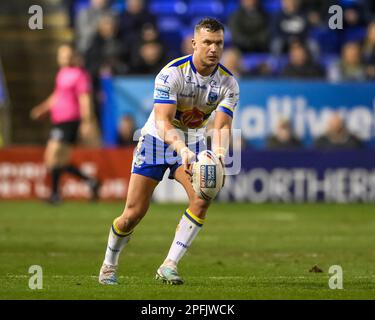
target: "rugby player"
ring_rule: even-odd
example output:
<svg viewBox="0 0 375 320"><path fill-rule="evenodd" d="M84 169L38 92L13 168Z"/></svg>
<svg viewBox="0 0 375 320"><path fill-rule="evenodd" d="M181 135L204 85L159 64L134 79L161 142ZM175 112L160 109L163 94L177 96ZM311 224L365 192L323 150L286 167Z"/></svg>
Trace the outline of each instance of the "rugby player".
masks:
<svg viewBox="0 0 375 320"><path fill-rule="evenodd" d="M163 178L165 172L169 168L169 178L177 181L185 188L189 201L189 205L178 224L174 239L166 258L157 271L155 278L169 284L182 284L183 280L178 273L177 265L203 226L210 201L203 200L194 192L191 181L191 163L196 159L196 154L204 149L205 126L212 112L216 110L214 122L213 151L220 159L224 159L228 146L233 114L239 98L239 87L231 72L219 63L224 48L224 26L218 21L211 18L204 18L196 25L192 42L193 54L175 59L163 68L156 77L154 91L154 107L142 131L134 156L126 203L122 215L114 220L110 230L104 261L99 274L99 282L103 284L117 284L117 267L120 253L129 241L135 227L147 212L154 189Z"/></svg>
<svg viewBox="0 0 375 320"><path fill-rule="evenodd" d="M52 191L48 201L52 204L58 204L61 200L59 189L59 184L61 176L65 172L75 176L87 182L91 190L91 199L97 199L100 182L86 175L70 162L70 157L72 146L77 142L80 131L86 134L91 131L94 125L93 116L91 108L91 90L90 79L86 71L79 67L78 57L73 47L69 44L63 44L58 48L57 55L57 61L60 68L56 76L54 92L43 102L31 110L31 119L38 120L49 114L53 125L50 134L45 152L44 158L45 164L52 177Z"/></svg>

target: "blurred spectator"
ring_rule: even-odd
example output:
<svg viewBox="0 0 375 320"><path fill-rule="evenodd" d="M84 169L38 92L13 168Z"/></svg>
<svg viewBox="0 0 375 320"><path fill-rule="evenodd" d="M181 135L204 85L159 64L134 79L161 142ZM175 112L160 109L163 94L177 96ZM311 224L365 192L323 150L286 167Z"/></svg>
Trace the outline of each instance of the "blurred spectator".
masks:
<svg viewBox="0 0 375 320"><path fill-rule="evenodd" d="M114 16L108 14L101 16L94 39L85 56L86 68L90 73L92 78L93 84L94 97L93 99L95 112L98 119L100 119L101 92L100 81L100 77L106 75L113 75L124 74L129 71L129 67L125 62L127 58L127 52L125 47L121 40L117 36L118 32L117 23Z"/></svg>
<svg viewBox="0 0 375 320"><path fill-rule="evenodd" d="M140 53L145 44L152 43L159 44L161 57L159 58L163 61L165 61L166 50L165 47L161 41L159 34L159 32L153 24L148 23L143 26L140 34L138 38L133 41L130 57L130 61L131 73L149 73L139 69L143 69L140 64L144 63L144 57ZM145 70L148 68L146 66ZM147 46L150 48L151 46Z"/></svg>
<svg viewBox="0 0 375 320"><path fill-rule="evenodd" d="M365 67L362 62L361 53L361 48L359 44L360 43L352 42L344 45L342 49L341 60L335 63L331 66L328 74L329 80L334 81L362 81L366 79Z"/></svg>
<svg viewBox="0 0 375 320"><path fill-rule="evenodd" d="M152 24L156 28L156 17L148 11L144 4L144 0L125 0L126 10L120 16L120 33L122 38L126 45L126 46L131 47L134 43L139 38L143 28L147 24Z"/></svg>
<svg viewBox="0 0 375 320"><path fill-rule="evenodd" d="M156 41L146 42L139 47L138 55L132 64L131 73L136 74L156 74L164 67L167 62L165 58L164 50L162 44Z"/></svg>
<svg viewBox="0 0 375 320"><path fill-rule="evenodd" d="M266 144L267 148L273 150L278 150L295 149L301 147L301 143L293 134L290 122L286 119L281 119L277 124L276 128L273 134L267 138Z"/></svg>
<svg viewBox="0 0 375 320"><path fill-rule="evenodd" d="M272 34L273 38L271 44L271 50L274 55L279 55L284 52L286 52L290 44L296 41L305 42L314 56L317 56L319 49L317 45L314 41L308 39L309 24L307 18L302 11L300 5L300 0L282 0L282 11L273 19L272 26Z"/></svg>
<svg viewBox="0 0 375 320"><path fill-rule="evenodd" d="M313 62L311 55L306 47L299 43L295 43L290 46L289 55L289 62L281 74L286 77L297 78L324 78L324 72L323 68L319 65Z"/></svg>
<svg viewBox="0 0 375 320"><path fill-rule="evenodd" d="M316 26L320 26L323 24L328 12L328 7L325 5L333 1L321 0L313 0L315 1L307 0L302 0L302 4L301 5L305 10L307 13L307 18L310 25L315 27Z"/></svg>
<svg viewBox="0 0 375 320"><path fill-rule="evenodd" d="M89 7L82 10L79 13L75 24L76 30L76 42L77 48L80 53L86 53L92 42L94 37L97 30L98 22L102 16L107 15L111 13L108 3L110 2L107 0L91 0Z"/></svg>
<svg viewBox="0 0 375 320"><path fill-rule="evenodd" d="M375 78L375 21L373 21L368 27L366 40L364 45L363 52L364 61L366 65L366 74L368 79L374 80Z"/></svg>
<svg viewBox="0 0 375 320"><path fill-rule="evenodd" d="M361 141L355 136L348 131L342 118L338 113L334 113L330 118L327 123L327 127L325 135L322 136L316 140L315 145L316 149L332 150L353 149L357 149L363 146Z"/></svg>
<svg viewBox="0 0 375 320"><path fill-rule="evenodd" d="M68 23L69 27L74 28L75 22L75 7L74 9L75 0L62 0L62 4L64 8L68 18Z"/></svg>
<svg viewBox="0 0 375 320"><path fill-rule="evenodd" d="M363 7L359 1L352 1L352 2L348 4L344 10L344 30L347 30L346 31L350 28L362 27L366 25L366 21L364 12L363 11Z"/></svg>
<svg viewBox="0 0 375 320"><path fill-rule="evenodd" d="M250 75L255 77L259 77L266 78L274 75L274 71L272 68L272 67L269 62L265 61L258 63L252 70L245 75Z"/></svg>
<svg viewBox="0 0 375 320"><path fill-rule="evenodd" d="M241 5L239 9L233 13L229 20L229 27L231 31L233 44L239 48L242 52L263 52L267 51L269 46L268 43L269 38L267 20L265 13L261 9L258 0L241 0Z"/></svg>
<svg viewBox="0 0 375 320"><path fill-rule="evenodd" d="M135 146L137 142L137 141L134 140L135 125L134 120L131 116L126 115L121 118L118 128L118 145L121 146Z"/></svg>
<svg viewBox="0 0 375 320"><path fill-rule="evenodd" d="M222 59L222 64L229 70L233 73L235 77L239 77L244 74L244 70L241 63L242 61L242 55L240 50L236 48L232 47L227 49L223 52Z"/></svg>
<svg viewBox="0 0 375 320"><path fill-rule="evenodd" d="M89 48L86 55L86 65L93 77L98 77L102 74L124 74L128 72L128 67L125 63L127 56L127 49L118 37L118 28L114 16L110 15L105 15L100 18L97 31L92 44Z"/></svg>
<svg viewBox="0 0 375 320"><path fill-rule="evenodd" d="M193 53L192 42L193 36L194 38L193 34L188 33L190 34L185 35L182 40L181 45L181 56L184 56L189 55Z"/></svg>

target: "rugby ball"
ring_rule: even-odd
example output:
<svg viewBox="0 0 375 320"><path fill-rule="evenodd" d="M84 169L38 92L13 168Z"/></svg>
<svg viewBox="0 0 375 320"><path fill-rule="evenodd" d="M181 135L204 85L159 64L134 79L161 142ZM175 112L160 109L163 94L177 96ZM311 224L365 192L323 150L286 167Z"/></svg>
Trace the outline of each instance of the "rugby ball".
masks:
<svg viewBox="0 0 375 320"><path fill-rule="evenodd" d="M222 165L219 159L213 152L208 150L204 150L197 155L197 161L193 163L192 172L192 185L194 190L199 197L205 200L209 201L214 199L222 187L223 185L224 174L224 170Z"/></svg>

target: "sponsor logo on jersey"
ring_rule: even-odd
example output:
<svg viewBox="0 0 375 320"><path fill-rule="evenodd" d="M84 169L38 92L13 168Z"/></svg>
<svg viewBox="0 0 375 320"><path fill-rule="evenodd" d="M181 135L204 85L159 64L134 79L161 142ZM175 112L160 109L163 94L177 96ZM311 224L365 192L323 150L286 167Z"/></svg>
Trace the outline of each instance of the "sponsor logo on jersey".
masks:
<svg viewBox="0 0 375 320"><path fill-rule="evenodd" d="M169 99L170 95L170 87L162 85L156 85L155 90L155 98L158 99Z"/></svg>
<svg viewBox="0 0 375 320"><path fill-rule="evenodd" d="M192 129L197 128L203 123L204 119L204 113L195 107L194 109L183 112L182 113L180 119L182 125Z"/></svg>
<svg viewBox="0 0 375 320"><path fill-rule="evenodd" d="M198 84L195 86L199 89L203 90L207 90L207 86L205 85L200 85Z"/></svg>
<svg viewBox="0 0 375 320"><path fill-rule="evenodd" d="M211 91L210 93L209 91L208 98L208 104L214 104L218 99L218 94L215 92Z"/></svg>
<svg viewBox="0 0 375 320"><path fill-rule="evenodd" d="M211 80L209 84L210 84L210 86L214 88L219 86L217 86L217 81L213 80Z"/></svg>
<svg viewBox="0 0 375 320"><path fill-rule="evenodd" d="M169 83L168 82L167 80L169 76L169 75L160 74L158 77L158 79L162 80L164 83L165 84Z"/></svg>
<svg viewBox="0 0 375 320"><path fill-rule="evenodd" d="M188 76L185 77L185 82L188 84L196 84L194 83L196 82L192 81L192 77L188 75Z"/></svg>

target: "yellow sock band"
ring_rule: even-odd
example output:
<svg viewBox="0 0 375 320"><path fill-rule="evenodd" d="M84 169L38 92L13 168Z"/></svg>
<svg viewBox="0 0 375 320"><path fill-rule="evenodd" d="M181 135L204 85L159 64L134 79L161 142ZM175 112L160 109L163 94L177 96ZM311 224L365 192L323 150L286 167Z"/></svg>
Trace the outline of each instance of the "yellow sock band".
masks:
<svg viewBox="0 0 375 320"><path fill-rule="evenodd" d="M132 230L128 232L124 232L118 229L118 227L116 225L117 220L116 218L113 222L112 227L113 232L118 236L120 237L124 237L129 235L134 231Z"/></svg>
<svg viewBox="0 0 375 320"><path fill-rule="evenodd" d="M197 216L192 213L190 209L186 209L184 216L197 225L201 227L203 226L205 219L198 218Z"/></svg>

